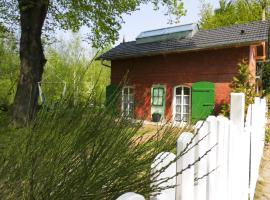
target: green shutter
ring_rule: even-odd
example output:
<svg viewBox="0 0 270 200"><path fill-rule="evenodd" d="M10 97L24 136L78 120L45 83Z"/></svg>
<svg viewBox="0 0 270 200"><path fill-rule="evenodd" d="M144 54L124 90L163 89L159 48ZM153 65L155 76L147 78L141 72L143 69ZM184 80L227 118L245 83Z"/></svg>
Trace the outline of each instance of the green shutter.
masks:
<svg viewBox="0 0 270 200"><path fill-rule="evenodd" d="M106 107L113 110L114 111L116 111L118 107L119 98L120 92L119 87L115 85L108 85L106 88Z"/></svg>
<svg viewBox="0 0 270 200"><path fill-rule="evenodd" d="M192 85L192 120L193 122L206 119L209 115L213 114L215 103L215 88L214 83L208 82L197 82Z"/></svg>

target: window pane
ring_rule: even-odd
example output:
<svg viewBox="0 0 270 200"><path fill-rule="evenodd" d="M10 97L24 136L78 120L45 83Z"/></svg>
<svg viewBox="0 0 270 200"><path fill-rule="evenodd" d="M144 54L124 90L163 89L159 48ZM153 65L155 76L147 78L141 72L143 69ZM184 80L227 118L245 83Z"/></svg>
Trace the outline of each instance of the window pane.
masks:
<svg viewBox="0 0 270 200"><path fill-rule="evenodd" d="M132 94L133 94L134 90L133 88L129 88L129 93Z"/></svg>
<svg viewBox="0 0 270 200"><path fill-rule="evenodd" d="M128 98L129 102L133 102L133 98L134 99L132 94L128 95L129 100Z"/></svg>
<svg viewBox="0 0 270 200"><path fill-rule="evenodd" d="M126 88L128 87L124 88L124 94L128 94L128 88Z"/></svg>
<svg viewBox="0 0 270 200"><path fill-rule="evenodd" d="M183 120L184 122L188 122L189 119L188 114L184 114L183 116Z"/></svg>
<svg viewBox="0 0 270 200"><path fill-rule="evenodd" d="M180 114L176 114L175 117L175 121L176 121L180 122L181 120L181 115Z"/></svg>
<svg viewBox="0 0 270 200"><path fill-rule="evenodd" d="M187 105L183 106L183 113L189 113L189 107L190 106Z"/></svg>
<svg viewBox="0 0 270 200"><path fill-rule="evenodd" d="M153 95L154 97L158 96L158 88L154 88L153 91Z"/></svg>
<svg viewBox="0 0 270 200"><path fill-rule="evenodd" d="M189 96L184 96L183 99L184 103L183 101L183 104L187 104L188 106L189 102Z"/></svg>
<svg viewBox="0 0 270 200"><path fill-rule="evenodd" d="M176 107L176 113L181 113L181 107L182 106L178 105Z"/></svg>
<svg viewBox="0 0 270 200"><path fill-rule="evenodd" d="M163 97L163 93L164 89L163 88L159 88L159 96Z"/></svg>
<svg viewBox="0 0 270 200"><path fill-rule="evenodd" d="M128 107L128 103L125 103L124 101L123 105L124 111L126 111Z"/></svg>
<svg viewBox="0 0 270 200"><path fill-rule="evenodd" d="M129 113L132 114L133 114L133 112L134 108L132 103L130 103L129 108Z"/></svg>
<svg viewBox="0 0 270 200"><path fill-rule="evenodd" d="M158 105L163 105L163 97L158 97Z"/></svg>
<svg viewBox="0 0 270 200"><path fill-rule="evenodd" d="M128 95L124 95L123 98L123 102L126 103L128 102Z"/></svg>
<svg viewBox="0 0 270 200"><path fill-rule="evenodd" d="M190 93L190 89L186 87L184 89L184 95L189 95Z"/></svg>
<svg viewBox="0 0 270 200"><path fill-rule="evenodd" d="M181 105L181 98L182 100L181 96L176 96L176 105Z"/></svg>
<svg viewBox="0 0 270 200"><path fill-rule="evenodd" d="M153 97L153 104L156 105L158 104L158 97Z"/></svg>
<svg viewBox="0 0 270 200"><path fill-rule="evenodd" d="M181 95L182 93L182 87L177 87L176 90L176 95Z"/></svg>

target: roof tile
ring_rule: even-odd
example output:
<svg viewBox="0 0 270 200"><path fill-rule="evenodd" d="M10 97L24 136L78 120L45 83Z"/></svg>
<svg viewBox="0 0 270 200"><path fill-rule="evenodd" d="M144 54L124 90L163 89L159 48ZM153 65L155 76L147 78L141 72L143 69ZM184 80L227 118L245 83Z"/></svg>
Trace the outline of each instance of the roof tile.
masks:
<svg viewBox="0 0 270 200"><path fill-rule="evenodd" d="M229 46L238 45L257 42L260 41L268 41L269 28L270 22L268 21L256 21L247 24L235 25L209 30L201 30L196 33L193 37L180 39L173 39L148 43L136 44L136 41L122 43L101 55L98 59L110 60L121 59L131 57L139 57L147 55L154 55L178 51L187 51L199 49L205 49L213 47ZM240 33L243 29L244 33Z"/></svg>

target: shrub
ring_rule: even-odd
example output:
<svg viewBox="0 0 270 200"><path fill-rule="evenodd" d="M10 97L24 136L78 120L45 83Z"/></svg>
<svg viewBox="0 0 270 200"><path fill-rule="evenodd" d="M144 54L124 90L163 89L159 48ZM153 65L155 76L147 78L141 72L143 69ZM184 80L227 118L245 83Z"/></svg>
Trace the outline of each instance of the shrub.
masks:
<svg viewBox="0 0 270 200"><path fill-rule="evenodd" d="M110 199L115 199L123 193L129 191L137 192L146 196L154 189L150 187L150 166L156 155L162 151L172 151L175 147L175 143L177 138L180 133L171 127L165 127L149 138L138 136L137 132L141 128L141 123L133 123L120 115L116 116L111 116L108 111L100 106L95 105L89 107L88 103L80 102L74 105L72 98L60 101L53 109L48 110L44 108L40 110L35 121L26 128L20 129L2 128L0 144L1 148L0 155L0 194L2 199L73 199L89 199L93 200Z"/></svg>
<svg viewBox="0 0 270 200"><path fill-rule="evenodd" d="M233 79L230 84L231 92L240 93L244 93L245 95L245 100L246 106L245 110L247 111L248 105L252 104L256 95L255 90L255 77L252 76L249 70L247 61L245 60L244 60L238 64L238 73L237 75L233 77ZM221 109L220 113L225 116L228 116L229 114L229 104L223 103Z"/></svg>

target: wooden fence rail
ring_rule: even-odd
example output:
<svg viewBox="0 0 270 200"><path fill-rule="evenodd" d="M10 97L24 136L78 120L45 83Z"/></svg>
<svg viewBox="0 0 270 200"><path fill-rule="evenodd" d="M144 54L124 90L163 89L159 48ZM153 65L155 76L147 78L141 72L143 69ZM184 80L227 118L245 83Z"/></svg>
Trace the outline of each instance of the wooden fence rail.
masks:
<svg viewBox="0 0 270 200"><path fill-rule="evenodd" d="M256 98L255 103L249 106L245 117L245 96L241 93L231 93L231 102L230 119L220 116L209 116L204 122L200 121L195 125L198 127L198 132L195 137L192 133L182 133L177 142L177 155L167 152L159 153L152 166L152 171L158 170L170 163L176 158L176 163L174 163L153 180L153 184L157 183L162 180L169 178L168 182L162 183L162 187L168 188L157 194L152 194L151 200L249 200L253 200L257 181L258 179L260 162L263 154L267 108L267 104L265 99ZM132 193L127 193L133 195L124 197L119 197L118 200L142 200L142 196ZM178 156L184 152L183 156Z"/></svg>

